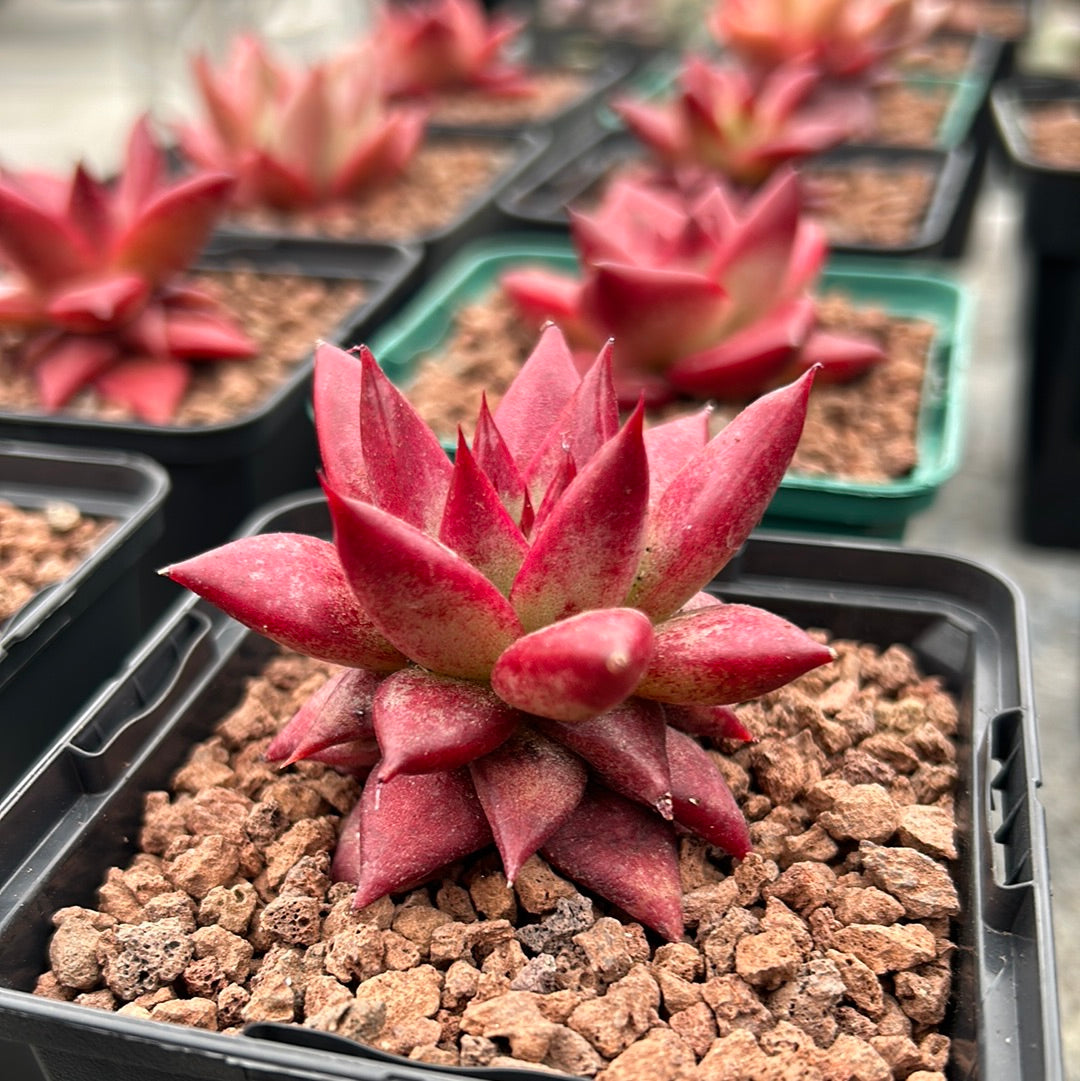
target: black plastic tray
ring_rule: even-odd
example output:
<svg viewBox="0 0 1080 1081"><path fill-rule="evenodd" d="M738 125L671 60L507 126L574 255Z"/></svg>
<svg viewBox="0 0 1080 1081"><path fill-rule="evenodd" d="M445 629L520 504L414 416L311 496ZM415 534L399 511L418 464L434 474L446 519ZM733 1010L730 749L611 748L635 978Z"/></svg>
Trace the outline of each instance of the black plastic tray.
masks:
<svg viewBox="0 0 1080 1081"><path fill-rule="evenodd" d="M116 671L118 665L149 627L141 609L138 583L140 574L149 573L148 553L163 527L163 507L169 483L163 468L141 456L0 441L0 499L26 510L40 509L53 500L75 504L84 514L111 520L115 525L99 546L65 579L43 589L0 626L0 735L5 750L0 759L0 793L6 792L97 686Z"/></svg>
<svg viewBox="0 0 1080 1081"><path fill-rule="evenodd" d="M827 626L838 635L879 644L905 643L915 651L925 672L940 675L960 700L962 777L958 808L963 830L957 876L965 916L959 921L954 998L946 1025L953 1042L952 1078L980 1077L981 1081L1061 1081L1062 1066L1050 916L1045 824L1035 792L1040 782L1028 645L1021 597L1012 585L972 562L895 547L754 537L714 584L724 599L761 604L805 626ZM11 1080L75 1081L135 1077L245 1081L450 1078L455 1072L381 1057L358 1045L296 1027L256 1026L240 1038L140 1020L28 995L46 954L50 913L67 904L91 904L104 867L129 858L144 790L162 787L194 741L204 737L222 714L220 683L255 637L194 599L180 602L119 677L66 732L0 810L0 1038L30 1047L43 1072ZM270 508L252 529L326 533L328 522L322 497L312 495Z"/></svg>
<svg viewBox="0 0 1080 1081"><path fill-rule="evenodd" d="M1036 159L1023 129L1024 116L1032 107L1057 101L1080 105L1080 80L1047 76L1015 76L998 84L991 93L992 107L1000 138L1022 192L1025 239L1037 254L1080 260L1080 170L1055 167Z"/></svg>
<svg viewBox="0 0 1080 1081"><path fill-rule="evenodd" d="M409 238L405 247L419 246L421 250L421 271L428 274L439 266L463 244L496 229L503 222L497 203L503 191L539 161L551 145L551 133L541 128L502 132L476 127L432 128L427 137L431 142L487 145L507 152L509 161L491 183L472 197L454 220L439 228ZM339 240L273 230L259 230L224 224L215 229L209 249L215 252L239 239L254 249L274 250L283 245L302 243L313 253L324 247L332 252L342 252L353 246L369 249L380 245L367 244L360 239Z"/></svg>
<svg viewBox="0 0 1080 1081"><path fill-rule="evenodd" d="M249 515L269 500L311 486L319 462L313 426L306 411L314 368L309 354L261 404L235 421L200 426L156 426L140 422L118 422L64 414L0 412L0 438L115 449L148 455L169 470L171 489L165 508L165 531L152 556L158 566L221 542ZM298 272L314 277L357 281L367 286L365 300L333 326L327 326L318 336L341 345L352 345L383 314L389 310L418 272L420 254L417 248L386 245L312 245L302 242L263 243L237 238L215 240L202 261L203 269L219 269L233 265L250 266L261 273ZM159 614L164 606L163 584L153 575L145 585L146 603Z"/></svg>
<svg viewBox="0 0 1080 1081"><path fill-rule="evenodd" d="M855 161L869 161L888 169L920 167L934 175L933 192L918 233L907 243L887 246L856 242L830 244L831 250L842 253L931 257L941 257L959 254L964 240L957 232L956 221L969 186L974 149L966 144L952 151L849 144L806 161L805 170ZM571 150L543 162L500 197L501 211L519 227L565 232L568 226L566 209L588 192L608 171L620 165L643 159L640 141L628 131L607 132L575 152ZM956 251L949 242L957 238Z"/></svg>

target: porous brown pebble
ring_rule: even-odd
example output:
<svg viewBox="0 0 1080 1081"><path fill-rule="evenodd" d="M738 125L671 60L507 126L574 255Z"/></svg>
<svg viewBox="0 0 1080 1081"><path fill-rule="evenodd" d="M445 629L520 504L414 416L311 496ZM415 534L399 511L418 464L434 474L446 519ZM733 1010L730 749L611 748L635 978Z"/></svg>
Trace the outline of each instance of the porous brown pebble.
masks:
<svg viewBox="0 0 1080 1081"><path fill-rule="evenodd" d="M129 1015L234 1032L253 1021L292 1022L323 1029L420 1061L447 1066L524 1065L607 1081L724 1081L731 1079L904 1079L942 1077L949 1064L949 1037L939 1030L952 994L950 924L964 915L948 867L955 854L955 707L936 680L922 677L910 652L835 640L836 663L740 709L758 741L722 759L742 803L762 805L755 821L766 846L737 862L700 843L681 845L686 936L666 944L532 857L510 889L489 852L464 861L449 877L356 911L349 884L331 882L328 859L343 813L324 794L358 795L354 780L336 788L322 783L331 772L313 764L277 773L251 751L267 743L266 716L282 724L330 671L327 665L289 656L275 657L220 728L180 765L171 791L148 794L140 837L148 850L103 875L98 910L72 906L56 912L49 971L37 981L36 994ZM892 786L853 779L853 755L895 771ZM843 724L850 738L826 748L821 719ZM908 753L922 756L908 776ZM933 802L915 803L920 788Z"/></svg>

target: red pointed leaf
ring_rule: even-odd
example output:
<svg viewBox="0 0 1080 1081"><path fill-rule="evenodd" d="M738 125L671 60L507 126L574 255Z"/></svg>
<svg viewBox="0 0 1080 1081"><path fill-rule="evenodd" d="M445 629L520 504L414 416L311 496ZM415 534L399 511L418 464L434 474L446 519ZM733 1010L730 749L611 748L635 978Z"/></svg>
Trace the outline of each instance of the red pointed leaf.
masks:
<svg viewBox="0 0 1080 1081"><path fill-rule="evenodd" d="M821 366L817 379L829 382L846 382L854 379L885 359L886 355L880 344L868 338L837 334L816 330L809 335L800 353L799 360L801 365L808 367L817 364Z"/></svg>
<svg viewBox="0 0 1080 1081"><path fill-rule="evenodd" d="M131 319L147 301L150 291L149 283L139 275L130 273L106 273L91 280L81 279L75 284L57 289L50 298L47 309L49 317L55 325L72 332L91 334L120 327Z"/></svg>
<svg viewBox="0 0 1080 1081"><path fill-rule="evenodd" d="M531 526L531 535L538 533L559 502L566 490L576 477L577 469L573 455L568 452L563 455L557 472L553 475L547 488L538 500Z"/></svg>
<svg viewBox="0 0 1080 1081"><path fill-rule="evenodd" d="M94 379L94 385L103 398L128 408L140 419L151 424L163 425L171 421L190 381L191 369L184 361L168 356L136 356L122 359L99 373Z"/></svg>
<svg viewBox="0 0 1080 1081"><path fill-rule="evenodd" d="M459 441L454 463L453 475L438 538L487 577L503 595L508 595L515 577L528 550L528 543L506 509L488 478L480 471L459 430Z"/></svg>
<svg viewBox="0 0 1080 1081"><path fill-rule="evenodd" d="M34 377L40 399L47 410L62 408L74 394L117 360L119 353L115 340L103 337L64 335L39 354L34 363Z"/></svg>
<svg viewBox="0 0 1080 1081"><path fill-rule="evenodd" d="M244 359L254 356L258 350L255 343L245 335L241 329L218 312L182 307L169 306L165 312L165 334L167 349L175 356L193 360L218 359Z"/></svg>
<svg viewBox="0 0 1080 1081"><path fill-rule="evenodd" d="M472 762L469 768L478 795L501 855L508 883L512 884L523 863L538 849L565 820L579 802L585 790L587 771L581 759L570 751L528 727L519 727L513 736L491 753Z"/></svg>
<svg viewBox="0 0 1080 1081"><path fill-rule="evenodd" d="M813 373L809 372L795 383L757 399L725 427L673 478L650 517L645 556L628 602L659 620L675 612L724 566L759 521L782 478L801 435Z"/></svg>
<svg viewBox="0 0 1080 1081"><path fill-rule="evenodd" d="M124 222L130 222L139 209L150 200L159 189L165 172L163 156L152 135L149 118L145 113L135 121L128 134L123 167L115 195L115 204Z"/></svg>
<svg viewBox="0 0 1080 1081"><path fill-rule="evenodd" d="M399 774L425 773L455 769L491 752L508 738L519 724L520 714L502 701L485 684L446 677L411 667L386 677L374 699L374 722L376 735L384 756L377 775L380 781L386 781Z"/></svg>
<svg viewBox="0 0 1080 1081"><path fill-rule="evenodd" d="M524 535L528 535L532 525L532 507L523 479L506 443L496 425L488 407L486 394L482 394L481 406L475 431L472 450L477 465L483 471L498 493L501 501Z"/></svg>
<svg viewBox="0 0 1080 1081"><path fill-rule="evenodd" d="M359 909L383 896L425 880L445 866L491 843L492 835L467 770L398 776L380 785L371 774L360 800L359 850L361 854L358 886L353 905Z"/></svg>
<svg viewBox="0 0 1080 1081"><path fill-rule="evenodd" d="M639 407L616 437L608 441L570 485L537 532L511 589L510 599L525 628L529 631L588 609L612 607L622 602L633 580L643 550L649 482L643 435L643 409Z"/></svg>
<svg viewBox="0 0 1080 1081"><path fill-rule="evenodd" d="M735 740L743 742L754 742L756 737L742 722L735 711L728 706L698 705L688 705L682 706L666 705L664 711L668 724L683 732L713 742L725 740Z"/></svg>
<svg viewBox="0 0 1080 1081"><path fill-rule="evenodd" d="M806 672L832 660L836 654L795 625L763 609L739 604L725 604L674 617L656 627L654 656L637 690L641 696L675 704L727 704L745 701L782 686Z"/></svg>
<svg viewBox="0 0 1080 1081"><path fill-rule="evenodd" d="M362 367L358 357L322 341L316 348L313 381L313 399L315 422L323 470L331 487L349 497L370 501L370 486L368 482L360 433L360 402Z"/></svg>
<svg viewBox="0 0 1080 1081"><path fill-rule="evenodd" d="M432 535L437 534L451 478L452 466L438 439L382 371L368 349L361 347L359 354L362 370L360 405L360 429L364 460L375 505Z"/></svg>
<svg viewBox="0 0 1080 1081"><path fill-rule="evenodd" d="M650 514L671 481L689 460L703 449L708 440L708 421L710 410L706 408L698 412L647 428L644 435L649 475L649 504Z"/></svg>
<svg viewBox="0 0 1080 1081"><path fill-rule="evenodd" d="M683 936L681 890L675 833L671 826L640 805L597 786L591 786L573 813L541 848L541 854L558 870L580 884L606 898L672 942Z"/></svg>
<svg viewBox="0 0 1080 1081"><path fill-rule="evenodd" d="M0 251L13 266L40 290L47 290L57 283L74 278L94 264L93 254L87 250L81 237L70 221L58 211L54 212L40 206L10 182L0 179Z"/></svg>
<svg viewBox="0 0 1080 1081"><path fill-rule="evenodd" d="M738 859L744 858L751 849L749 830L745 819L720 770L705 751L690 737L670 727L666 729L666 745L671 774L673 808L675 820Z"/></svg>
<svg viewBox="0 0 1080 1081"><path fill-rule="evenodd" d="M370 622L348 584L333 545L310 535L281 533L242 538L166 569L161 573L203 597L246 626L293 650L333 663L385 672L401 668L406 659L383 638Z"/></svg>
<svg viewBox="0 0 1080 1081"><path fill-rule="evenodd" d="M523 632L511 605L483 575L441 543L403 521L371 505L342 497L329 488L325 489L334 525L335 541L348 581L360 602L387 639L418 664L445 675L477 679L486 678L502 651Z"/></svg>
<svg viewBox="0 0 1080 1081"><path fill-rule="evenodd" d="M653 631L648 619L635 609L613 608L581 613L520 638L501 655L491 674L492 689L505 701L527 712L559 721L582 721L611 709L632 694L651 657Z"/></svg>
<svg viewBox="0 0 1080 1081"><path fill-rule="evenodd" d="M89 250L102 252L107 250L109 234L113 227L112 212L106 187L94 178L79 164L76 168L70 190L68 209L70 220L81 233Z"/></svg>
<svg viewBox="0 0 1080 1081"><path fill-rule="evenodd" d="M539 328L549 321L561 328L560 332L575 340L592 337L593 333L587 328L581 308L581 282L578 278L543 268L523 268L504 273L499 280L500 289L507 295L529 328Z"/></svg>
<svg viewBox="0 0 1080 1081"><path fill-rule="evenodd" d="M585 759L599 779L619 794L650 806L666 818L671 818L671 778L667 762L664 711L657 703L638 698L631 698L598 717L575 723L544 722L543 731Z"/></svg>

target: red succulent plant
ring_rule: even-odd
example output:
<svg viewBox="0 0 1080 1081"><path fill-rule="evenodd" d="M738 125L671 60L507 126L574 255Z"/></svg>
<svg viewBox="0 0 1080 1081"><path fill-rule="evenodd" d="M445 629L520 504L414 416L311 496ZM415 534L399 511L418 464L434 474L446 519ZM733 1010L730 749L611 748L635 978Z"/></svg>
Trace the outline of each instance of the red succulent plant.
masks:
<svg viewBox="0 0 1080 1081"><path fill-rule="evenodd" d="M394 179L405 169L424 136L427 113L416 106L387 106L380 84L374 42L361 42L320 63L293 68L272 57L258 38L247 34L235 40L225 63L216 71L205 56L196 57L192 66L205 111L204 122L177 124L177 136L185 156L203 166L227 170L239 178L233 202L243 208L261 207L290 210L349 200L368 188Z"/></svg>
<svg viewBox="0 0 1080 1081"><path fill-rule="evenodd" d="M926 38L944 19L951 0L719 0L710 20L710 30L723 47L736 53L748 62L768 69L794 59L809 60L834 79L878 77L897 54Z"/></svg>
<svg viewBox="0 0 1080 1081"><path fill-rule="evenodd" d="M495 842L510 882L533 852L672 940L683 933L676 835L685 828L739 858L749 849L748 829L714 761L688 733L745 737L728 706L766 692L831 659L832 651L777 615L700 592L745 540L780 482L801 433L812 374L755 402L710 441L704 412L645 430L640 403L621 427L611 377L610 343L582 378L557 327L548 327L493 415L484 401L471 448L460 436L454 463L365 349L356 356L322 345L316 355L315 411L334 540L282 533L244 538L169 568L164 573L286 647L344 666L274 739L267 757L285 763L311 757L367 777L359 802L344 823L333 865L336 878L357 882L356 907L427 880L455 860Z"/></svg>
<svg viewBox="0 0 1080 1081"><path fill-rule="evenodd" d="M871 111L869 99L860 88L822 85L820 72L806 61L791 61L759 75L733 61L715 66L698 57L689 57L680 72L678 92L670 102L657 104L625 98L614 101L611 107L663 165L676 168L697 168L726 177L735 183L753 187L759 185L782 164L822 152L860 133L870 123Z"/></svg>
<svg viewBox="0 0 1080 1081"><path fill-rule="evenodd" d="M477 0L415 0L411 2L383 5L374 34L381 60L385 91L392 96L418 96L444 91L475 89L498 95L517 96L533 93L534 85L525 67L504 59L505 46L523 29L523 21L504 15L489 17Z"/></svg>
<svg viewBox="0 0 1080 1081"><path fill-rule="evenodd" d="M232 190L232 176L208 171L174 182L167 180L162 152L154 143L145 117L135 124L129 136L124 166L116 183L108 187L78 165L70 181L32 173L0 175L0 259L7 264L0 276L0 326L18 332L17 361L32 370L42 405L51 411L61 408L83 387L91 384L104 399L126 406L144 421L163 424L172 417L191 377L190 362L246 358L256 351L245 335L221 312L213 298L187 284L180 275L197 256Z"/></svg>
<svg viewBox="0 0 1080 1081"><path fill-rule="evenodd" d="M815 303L809 292L827 253L824 231L801 215L799 190L795 174L785 168L745 203L718 181L699 186L690 194L621 177L612 181L595 213L571 212L571 231L582 269L579 277L540 268L524 268L503 274L500 285L525 316L538 322L554 319L585 352L612 336L619 342L615 380L621 401L632 401L643 391L650 403L659 404L680 395L700 398L745 399L813 364L822 364L821 378L850 380L884 356L879 346L868 339L842 337L816 328Z"/></svg>

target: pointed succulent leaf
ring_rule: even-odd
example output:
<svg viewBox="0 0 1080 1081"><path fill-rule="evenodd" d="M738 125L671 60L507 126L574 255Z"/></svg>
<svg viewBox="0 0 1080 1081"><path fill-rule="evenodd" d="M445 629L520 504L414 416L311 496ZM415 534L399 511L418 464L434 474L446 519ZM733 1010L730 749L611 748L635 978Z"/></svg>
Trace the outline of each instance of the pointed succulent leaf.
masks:
<svg viewBox="0 0 1080 1081"><path fill-rule="evenodd" d="M528 549L527 542L501 501L497 492L476 462L459 430L458 446L454 462L453 475L439 532L439 539L487 577L504 596L508 594Z"/></svg>
<svg viewBox="0 0 1080 1081"><path fill-rule="evenodd" d="M433 432L419 417L411 405L381 370L369 350L362 346L359 353L362 370L360 401L360 432L364 458L374 505L433 536L438 531L452 472L451 463Z"/></svg>
<svg viewBox="0 0 1080 1081"><path fill-rule="evenodd" d="M72 223L78 230L91 251L102 251L107 248L110 232L113 227L113 215L107 188L95 178L80 164L76 168L71 184L68 205L68 214Z"/></svg>
<svg viewBox="0 0 1080 1081"><path fill-rule="evenodd" d="M397 108L388 111L372 137L354 148L349 156L345 157L331 178L328 187L331 197L345 199L354 198L366 188L391 180L403 171L423 140L427 123L427 110L408 108Z"/></svg>
<svg viewBox="0 0 1080 1081"><path fill-rule="evenodd" d="M761 518L790 461L801 434L813 375L812 370L793 384L759 398L739 414L690 461L669 484L651 516L644 558L628 602L658 620L674 613L725 565Z"/></svg>
<svg viewBox="0 0 1080 1081"><path fill-rule="evenodd" d="M378 780L384 782L399 774L427 773L455 769L491 752L508 738L518 725L521 715L502 701L485 684L443 676L411 667L388 676L380 685L374 700L374 722L376 735L384 756L377 774Z"/></svg>
<svg viewBox="0 0 1080 1081"><path fill-rule="evenodd" d="M307 756L308 760L321 763L343 773L362 779L368 776L372 768L380 759L381 752L375 739L360 739L332 745Z"/></svg>
<svg viewBox="0 0 1080 1081"><path fill-rule="evenodd" d="M543 328L536 345L498 405L494 417L495 423L519 468L523 468L533 457L543 442L551 425L551 418L559 416L581 380L562 332L554 324Z"/></svg>
<svg viewBox="0 0 1080 1081"><path fill-rule="evenodd" d="M165 425L172 419L190 381L191 370L188 364L174 356L128 356L112 364L95 377L93 383L98 392L105 400L129 409L140 419L150 424Z"/></svg>
<svg viewBox="0 0 1080 1081"><path fill-rule="evenodd" d="M366 503L343 497L327 486L326 492L334 526L335 543L348 581L362 606L387 639L417 664L443 674L468 679L486 679L500 654L522 633L521 625L509 602L483 574L438 541L408 523Z"/></svg>
<svg viewBox="0 0 1080 1081"><path fill-rule="evenodd" d="M116 273L107 272L90 280L80 278L70 285L53 290L46 309L51 321L57 326L75 333L92 334L122 325L130 320L147 302L150 292L150 283L140 275L126 272Z"/></svg>
<svg viewBox="0 0 1080 1081"><path fill-rule="evenodd" d="M538 498L535 512L532 517L530 536L539 532L548 518L558 505L563 495L577 475L577 467L573 454L568 451L563 454L558 469L553 475L546 488Z"/></svg>
<svg viewBox="0 0 1080 1081"><path fill-rule="evenodd" d="M664 709L657 703L634 697L595 718L575 723L545 722L542 727L543 732L578 754L589 764L596 777L619 794L649 806L668 819L672 813L672 790L666 750Z"/></svg>
<svg viewBox="0 0 1080 1081"><path fill-rule="evenodd" d="M94 264L94 258L70 220L60 213L40 206L10 181L0 178L0 253L39 290L47 290L58 283L74 278Z"/></svg>
<svg viewBox="0 0 1080 1081"><path fill-rule="evenodd" d="M648 461L649 485L649 506L650 514L669 484L689 459L701 451L708 441L708 424L710 409L706 408L697 412L646 428L644 435L645 448Z"/></svg>
<svg viewBox="0 0 1080 1081"><path fill-rule="evenodd" d="M623 607L584 612L518 638L498 659L491 674L492 687L503 700L527 712L559 721L582 721L613 708L632 694L651 657L653 630L649 620L639 611Z"/></svg>
<svg viewBox="0 0 1080 1081"><path fill-rule="evenodd" d="M744 858L751 849L748 825L720 770L709 756L692 738L668 726L665 733L667 754L670 764L673 808L675 820L738 859Z"/></svg>
<svg viewBox="0 0 1080 1081"><path fill-rule="evenodd" d="M48 410L60 409L76 392L115 362L119 355L117 343L111 338L92 335L63 335L41 352L35 361L33 374L38 393L44 407Z"/></svg>
<svg viewBox="0 0 1080 1081"><path fill-rule="evenodd" d="M512 885L522 866L566 819L580 801L586 787L587 771L582 759L569 750L528 727L521 726L508 740L489 754L472 762L468 768L500 853L508 883Z"/></svg>
<svg viewBox="0 0 1080 1081"><path fill-rule="evenodd" d="M136 119L128 133L123 166L116 190L115 205L119 215L124 223L130 222L140 209L154 197L161 189L165 173L164 158L152 135L149 117L144 114Z"/></svg>
<svg viewBox="0 0 1080 1081"><path fill-rule="evenodd" d="M742 742L754 742L756 737L742 722L735 711L728 706L716 705L691 705L677 706L668 704L663 708L668 724L682 732L713 742L725 740L736 740Z"/></svg>
<svg viewBox="0 0 1080 1081"><path fill-rule="evenodd" d="M383 675L360 668L348 668L332 676L319 688L269 744L265 752L266 759L287 765L312 756L331 747L362 744L375 755L366 764L370 767L379 756L372 713L372 704Z"/></svg>
<svg viewBox="0 0 1080 1081"><path fill-rule="evenodd" d="M671 162L678 159L687 138L675 112L669 108L627 98L621 98L612 102L611 107L634 136L652 150L661 160Z"/></svg>
<svg viewBox="0 0 1080 1081"><path fill-rule="evenodd" d="M371 499L360 435L360 405L362 365L356 356L321 341L316 348L313 381L313 403L316 429L323 469L329 485L342 494L367 501Z"/></svg>
<svg viewBox="0 0 1080 1081"><path fill-rule="evenodd" d="M616 437L609 440L574 480L534 536L509 597L526 630L532 630L585 610L615 606L624 598L632 582L643 550L649 481L643 434L643 409L640 405Z"/></svg>
<svg viewBox="0 0 1080 1081"><path fill-rule="evenodd" d="M452 771L398 776L382 784L376 781L377 770L370 776L361 795L359 839L360 865L354 908L361 908L383 896L426 880L447 865L491 843L492 834L466 768Z"/></svg>
<svg viewBox="0 0 1080 1081"><path fill-rule="evenodd" d="M374 628L349 586L334 547L330 543L308 535L283 533L259 535L240 539L165 569L163 574L211 602L248 627L287 647L328 662L387 672L403 667L406 659Z"/></svg>
<svg viewBox="0 0 1080 1081"><path fill-rule="evenodd" d="M191 360L244 359L254 356L258 350L255 343L219 311L190 308L169 305L164 308L164 328L165 348L173 356Z"/></svg>
<svg viewBox="0 0 1080 1081"><path fill-rule="evenodd" d="M610 901L669 940L678 941L683 933L681 890L675 834L673 828L644 807L598 786L590 786L575 811L541 848L541 854L559 871Z"/></svg>
<svg viewBox="0 0 1080 1081"><path fill-rule="evenodd" d="M499 279L500 290L508 297L527 325L538 328L551 321L573 340L582 339L588 340L593 335L587 329L586 317L581 309L581 281L576 277L542 267L523 267L503 273Z"/></svg>
<svg viewBox="0 0 1080 1081"><path fill-rule="evenodd" d="M656 627L654 655L636 691L641 696L675 704L727 704L745 701L775 689L834 658L833 651L790 622L757 607L726 603L675 617Z"/></svg>
<svg viewBox="0 0 1080 1081"><path fill-rule="evenodd" d="M800 364L806 367L820 364L819 379L826 382L849 382L885 359L886 354L878 343L868 338L816 330L811 333L804 344L799 357Z"/></svg>
<svg viewBox="0 0 1080 1081"><path fill-rule="evenodd" d="M532 526L533 510L524 481L507 445L496 425L492 416L484 392L475 431L472 450L477 465L485 474L499 495L501 502L524 535L528 535Z"/></svg>

